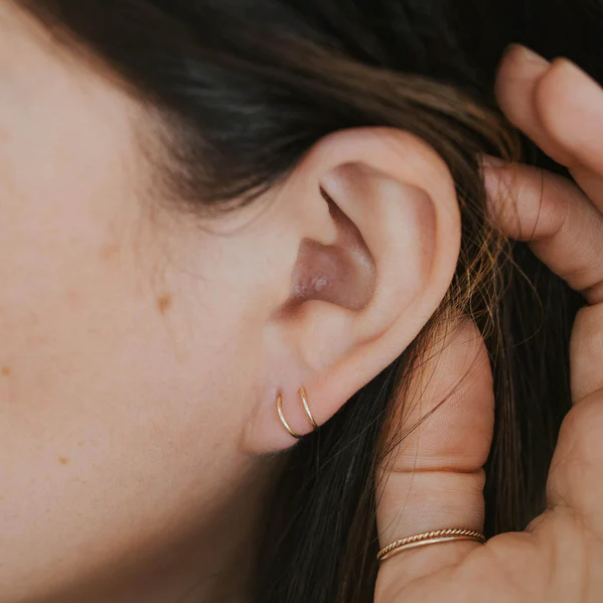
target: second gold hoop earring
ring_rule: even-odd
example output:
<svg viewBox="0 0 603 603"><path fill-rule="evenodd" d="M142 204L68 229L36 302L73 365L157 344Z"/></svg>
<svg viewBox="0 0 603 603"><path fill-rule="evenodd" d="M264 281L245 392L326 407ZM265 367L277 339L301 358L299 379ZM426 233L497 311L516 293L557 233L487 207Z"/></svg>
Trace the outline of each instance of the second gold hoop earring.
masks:
<svg viewBox="0 0 603 603"><path fill-rule="evenodd" d="M299 392L302 402L303 407L307 417L314 430L318 430L318 426L314 419L311 411L309 405L307 397L307 393L304 387L301 387Z"/></svg>
<svg viewBox="0 0 603 603"><path fill-rule="evenodd" d="M302 439L303 437L292 428L286 419L283 409L283 400L282 395L280 392L277 396L276 405L279 418L283 426L290 435L296 439ZM307 393L304 387L300 387L299 393L304 411L314 431L318 430L318 425L314 418L309 405Z"/></svg>
<svg viewBox="0 0 603 603"><path fill-rule="evenodd" d="M292 429L286 419L283 412L282 401L282 395L279 393L277 397L277 401L276 403L278 415L281 422L284 427L291 436L296 439L302 439L302 436Z"/></svg>

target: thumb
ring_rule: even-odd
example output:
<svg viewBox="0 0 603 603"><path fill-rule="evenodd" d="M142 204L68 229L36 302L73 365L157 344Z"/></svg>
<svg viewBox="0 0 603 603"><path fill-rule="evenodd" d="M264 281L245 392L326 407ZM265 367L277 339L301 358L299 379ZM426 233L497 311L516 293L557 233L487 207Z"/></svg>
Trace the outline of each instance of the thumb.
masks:
<svg viewBox="0 0 603 603"><path fill-rule="evenodd" d="M485 344L476 326L468 319L463 319L445 333L440 332L421 359L421 365L412 369L412 381L403 394L394 427L398 430L402 424L403 433L389 434L402 439L386 458L380 469L377 484L377 519L381 547L403 538L439 529L460 528L482 532L484 513L483 487L485 478L483 468L491 445L494 421L494 399L492 374ZM449 542L406 550L383 561L378 575L376 603L389 603L397 600L400 593L410 582L459 562L480 543L472 540L457 540Z"/></svg>

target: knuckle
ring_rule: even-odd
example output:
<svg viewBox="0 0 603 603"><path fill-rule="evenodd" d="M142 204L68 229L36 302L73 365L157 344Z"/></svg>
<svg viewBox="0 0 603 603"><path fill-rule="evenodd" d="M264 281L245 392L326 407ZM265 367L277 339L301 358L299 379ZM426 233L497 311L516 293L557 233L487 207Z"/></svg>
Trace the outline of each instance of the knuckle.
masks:
<svg viewBox="0 0 603 603"><path fill-rule="evenodd" d="M571 461L585 467L603 464L603 396L599 393L586 399L571 409L563 423L560 436L560 443L565 449L560 451L571 457Z"/></svg>
<svg viewBox="0 0 603 603"><path fill-rule="evenodd" d="M598 361L603 360L603 305L596 305L583 308L577 313L572 332L571 341L571 348L572 360L575 365L581 363L590 367Z"/></svg>
<svg viewBox="0 0 603 603"><path fill-rule="evenodd" d="M595 330L602 331L603 329L603 312L601 307L596 305L594 306L587 306L581 309L577 314L574 327L574 331L580 331L581 329L587 332Z"/></svg>

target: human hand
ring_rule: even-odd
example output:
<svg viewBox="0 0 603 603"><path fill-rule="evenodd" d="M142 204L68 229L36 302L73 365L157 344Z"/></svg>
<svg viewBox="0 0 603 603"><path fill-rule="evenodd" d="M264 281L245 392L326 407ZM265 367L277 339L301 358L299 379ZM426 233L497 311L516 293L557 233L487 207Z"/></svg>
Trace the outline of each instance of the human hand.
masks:
<svg viewBox="0 0 603 603"><path fill-rule="evenodd" d="M494 218L511 238L528 242L535 254L575 289L583 293L589 305L580 311L574 326L570 350L573 408L563 423L547 486L548 509L523 532L498 535L484 544L473 541L456 541L406 550L384 561L378 576L375 603L497 602L562 603L603 601L603 89L571 63L563 59L550 63L516 46L505 56L498 76L497 91L499 102L507 117L556 161L568 167L578 186L558 176L527 166L489 163L484 170ZM392 454L378 494L378 523L382 547L402 537L441 528L464 528L479 531L483 528L483 466L491 443L494 402L491 373L485 347L475 327L465 319L432 351L424 369L410 388L403 408L405 425L414 425L426 417ZM446 397L443 405L428 415Z"/></svg>

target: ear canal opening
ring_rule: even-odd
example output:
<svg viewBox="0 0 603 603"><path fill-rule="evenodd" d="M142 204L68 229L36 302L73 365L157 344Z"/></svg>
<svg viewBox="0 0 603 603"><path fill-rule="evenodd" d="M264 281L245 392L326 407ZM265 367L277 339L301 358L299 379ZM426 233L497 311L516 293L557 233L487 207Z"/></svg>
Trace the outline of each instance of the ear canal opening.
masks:
<svg viewBox="0 0 603 603"><path fill-rule="evenodd" d="M350 310L358 311L367 307L374 294L376 270L373 259L357 227L324 189L320 186L320 194L328 205L330 215L337 228L337 239L333 245L324 245L307 237L301 243L292 279L292 291L286 309L289 313L308 300L316 300L334 304Z"/></svg>

